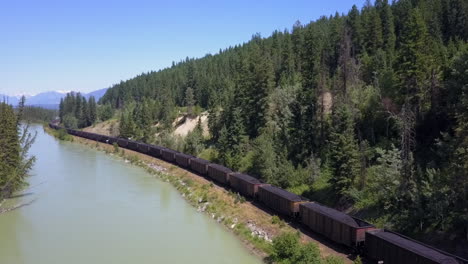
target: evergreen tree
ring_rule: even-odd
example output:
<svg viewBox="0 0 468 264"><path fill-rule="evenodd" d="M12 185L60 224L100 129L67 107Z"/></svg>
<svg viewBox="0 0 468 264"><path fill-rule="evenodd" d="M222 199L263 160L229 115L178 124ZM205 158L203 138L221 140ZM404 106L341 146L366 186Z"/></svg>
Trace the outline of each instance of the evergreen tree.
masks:
<svg viewBox="0 0 468 264"><path fill-rule="evenodd" d="M185 95L185 103L187 107L187 112L188 116L193 116L194 112L193 113L193 108L195 104L194 94L193 93L193 89L190 87L189 86L186 90Z"/></svg>
<svg viewBox="0 0 468 264"><path fill-rule="evenodd" d="M97 105L94 96L92 96L89 98L88 105L89 116L88 121L88 125L90 125L94 124L97 120Z"/></svg>
<svg viewBox="0 0 468 264"><path fill-rule="evenodd" d="M64 114L65 114L64 111L65 111L64 106L64 102L63 98L61 98L59 106L59 118L61 122L63 122Z"/></svg>
<svg viewBox="0 0 468 264"><path fill-rule="evenodd" d="M14 114L13 107L3 102L4 103L0 103L0 179L0 201L12 194L17 183L16 180L18 176L17 167L20 161L20 149L17 124L16 119L16 115Z"/></svg>
<svg viewBox="0 0 468 264"><path fill-rule="evenodd" d="M345 195L346 193L351 187L356 177L359 173L359 160L358 147L354 135L354 123L351 111L347 105L340 105L335 108L332 116L333 120L329 143L330 147L330 164L333 174L330 182L335 193L339 196Z"/></svg>

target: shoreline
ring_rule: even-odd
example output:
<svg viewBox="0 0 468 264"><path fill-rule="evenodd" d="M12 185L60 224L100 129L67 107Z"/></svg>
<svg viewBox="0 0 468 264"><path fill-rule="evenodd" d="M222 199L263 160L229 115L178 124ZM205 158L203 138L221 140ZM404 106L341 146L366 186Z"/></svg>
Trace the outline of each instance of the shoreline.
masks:
<svg viewBox="0 0 468 264"><path fill-rule="evenodd" d="M298 226L294 226L268 212L268 209L246 200L227 189L201 176L164 161L141 153L107 144L71 135L70 136L73 142L79 143L114 156L120 157L126 162L142 167L149 173L163 181L170 183L188 203L200 212L205 214L214 220L217 224L221 224L226 231L234 234L248 251L265 263L268 263L268 257L271 252L271 240L282 232L300 232L302 242L312 242L316 243L323 258L333 255L341 258L344 263L353 263L347 251L330 243L318 235L311 234ZM44 125L44 131L54 137L53 130Z"/></svg>

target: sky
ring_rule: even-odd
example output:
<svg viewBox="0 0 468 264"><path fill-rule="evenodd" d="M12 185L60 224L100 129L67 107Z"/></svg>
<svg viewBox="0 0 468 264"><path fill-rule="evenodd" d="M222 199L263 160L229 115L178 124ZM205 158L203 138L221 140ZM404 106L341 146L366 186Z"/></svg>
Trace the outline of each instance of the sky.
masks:
<svg viewBox="0 0 468 264"><path fill-rule="evenodd" d="M188 57L200 58L209 53L214 54L221 49L248 41L254 33L259 33L265 38L275 30L291 29L293 24L298 20L305 24L322 16L338 13L347 13L354 3L361 8L365 0L329 0L325 1L311 0L276 1L251 0L167 1L146 1L140 0L124 1L116 0L112 1L86 0L73 1L65 0L54 1L46 0L37 1L7 0L0 0L0 94L34 94L52 90L88 92L108 87L144 72L155 71L171 66L173 61L177 62Z"/></svg>

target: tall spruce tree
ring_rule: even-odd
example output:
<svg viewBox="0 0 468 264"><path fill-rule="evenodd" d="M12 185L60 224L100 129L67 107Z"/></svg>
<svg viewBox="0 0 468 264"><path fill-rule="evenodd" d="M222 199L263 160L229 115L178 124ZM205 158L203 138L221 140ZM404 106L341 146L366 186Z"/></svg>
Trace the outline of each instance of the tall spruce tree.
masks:
<svg viewBox="0 0 468 264"><path fill-rule="evenodd" d="M332 125L329 143L330 151L330 164L333 174L330 183L336 195L341 196L345 195L348 190L352 187L354 180L359 173L359 168L360 164L359 159L358 146L354 134L354 122L351 110L348 105L342 104L335 107L332 117Z"/></svg>

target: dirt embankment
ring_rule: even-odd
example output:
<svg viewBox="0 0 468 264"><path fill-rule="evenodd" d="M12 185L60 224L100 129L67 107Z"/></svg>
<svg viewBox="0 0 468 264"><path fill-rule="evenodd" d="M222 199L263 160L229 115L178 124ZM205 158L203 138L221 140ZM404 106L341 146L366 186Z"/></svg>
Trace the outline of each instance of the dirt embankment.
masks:
<svg viewBox="0 0 468 264"><path fill-rule="evenodd" d="M92 126L84 128L83 131L110 136L118 136L119 132L119 125L118 120L114 119L110 119L103 122L97 123Z"/></svg>
<svg viewBox="0 0 468 264"><path fill-rule="evenodd" d="M259 204L250 202L237 202L236 197L222 186L212 185L210 181L203 177L195 174L166 162L140 153L125 149L119 149L120 153L126 158L137 157L148 169L158 173L163 171L175 179L171 183L176 184L178 189L186 199L185 189L181 190L179 183L185 186L185 183L192 182L199 186L211 186L209 189L210 196L217 198L216 204L221 206L222 219L227 218L234 219L234 225L242 224L249 229L248 233L270 241L274 237L283 232L295 232L296 230L301 232L301 241L306 242L313 242L317 244L323 257L332 255L341 257L345 263L352 263L352 258L354 258L347 249L331 242L321 236L302 228L302 226L289 223L287 219L283 219L283 224L273 223L273 212ZM254 254L260 257L265 258L267 254L250 241L238 233L232 222L220 221L220 217L207 211L205 212L203 203L191 202L193 205L198 207L199 211L207 213L220 223L224 224L227 229L235 233L241 238L248 249ZM115 150L113 146L78 137L74 137L74 141L94 147L112 154ZM161 179L169 181L166 177ZM190 188L195 188L193 184Z"/></svg>

